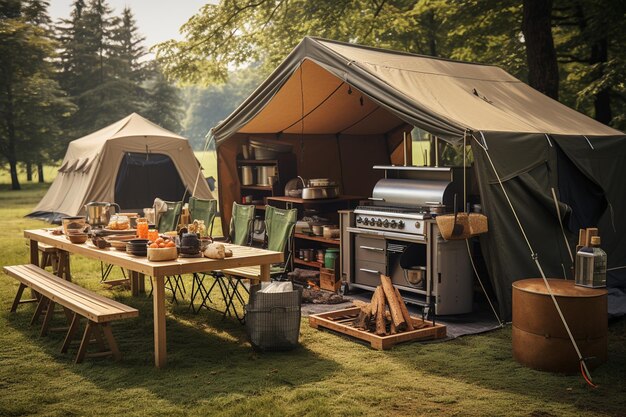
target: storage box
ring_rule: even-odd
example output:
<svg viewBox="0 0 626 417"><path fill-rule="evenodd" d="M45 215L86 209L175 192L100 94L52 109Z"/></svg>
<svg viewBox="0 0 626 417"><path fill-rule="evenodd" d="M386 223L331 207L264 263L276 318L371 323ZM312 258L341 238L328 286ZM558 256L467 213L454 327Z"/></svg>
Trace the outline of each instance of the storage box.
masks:
<svg viewBox="0 0 626 417"><path fill-rule="evenodd" d="M320 287L325 290L336 292L340 289L341 282L335 270L321 267L320 270Z"/></svg>

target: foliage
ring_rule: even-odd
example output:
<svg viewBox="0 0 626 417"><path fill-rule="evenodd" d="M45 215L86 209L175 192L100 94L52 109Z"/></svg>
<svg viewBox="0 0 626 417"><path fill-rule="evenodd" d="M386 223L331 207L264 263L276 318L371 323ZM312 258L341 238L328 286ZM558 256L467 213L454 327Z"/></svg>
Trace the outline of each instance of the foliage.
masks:
<svg viewBox="0 0 626 417"><path fill-rule="evenodd" d="M228 83L206 87L186 87L184 93L187 110L184 125L183 135L189 139L194 149L203 149L205 142L205 138L210 129L216 125L234 111L239 104L249 96L262 81L262 73L255 64L250 67L231 72Z"/></svg>
<svg viewBox="0 0 626 417"><path fill-rule="evenodd" d="M499 65L520 79L526 80L528 76L525 42L522 33L522 2L510 0L252 0L245 1L223 0L215 4L207 4L181 28L185 36L183 41L171 40L156 46L156 50L167 75L184 82L209 84L227 80L229 69L245 66L257 61L261 62L260 71L266 76L304 36L314 36L448 58ZM553 17L553 36L560 63L560 97L563 102L603 121L624 128L624 72L626 53L623 49L625 30L625 2L618 0L554 0ZM606 42L606 54L602 54L602 44Z"/></svg>
<svg viewBox="0 0 626 417"><path fill-rule="evenodd" d="M17 174L17 161L42 162L52 158L58 149L57 143L61 135L60 122L72 112L73 108L54 79L54 69L51 62L55 55L55 44L46 25L49 20L45 14L46 2L32 0L28 2L13 1L0 4L0 57L0 114L0 155L9 163L13 189L20 189Z"/></svg>
<svg viewBox="0 0 626 417"><path fill-rule="evenodd" d="M144 116L153 122L173 132L180 132L182 128L181 119L183 115L182 102L180 97L178 88L168 82L158 67L155 63L151 72L153 77L146 83L146 90L147 102L142 111Z"/></svg>

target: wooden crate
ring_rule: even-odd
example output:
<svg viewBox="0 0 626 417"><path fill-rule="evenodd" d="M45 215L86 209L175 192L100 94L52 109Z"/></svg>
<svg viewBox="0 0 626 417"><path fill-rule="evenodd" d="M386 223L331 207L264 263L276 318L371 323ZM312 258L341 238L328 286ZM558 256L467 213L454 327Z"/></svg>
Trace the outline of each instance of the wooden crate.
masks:
<svg viewBox="0 0 626 417"><path fill-rule="evenodd" d="M371 332L355 328L353 324L360 311L359 307L350 308L308 316L310 326L316 329L322 327L363 340L370 343L371 347L378 350L386 350L399 343L413 341L439 339L446 337L446 326L441 324L432 325L432 322L422 320L421 318L411 317L413 323L415 327L421 327L424 323L428 326L411 331L406 331L391 335L383 336L379 336Z"/></svg>
<svg viewBox="0 0 626 417"><path fill-rule="evenodd" d="M336 293L339 289L341 285L341 281L339 280L335 270L321 267L320 270L320 288L326 290L331 291Z"/></svg>

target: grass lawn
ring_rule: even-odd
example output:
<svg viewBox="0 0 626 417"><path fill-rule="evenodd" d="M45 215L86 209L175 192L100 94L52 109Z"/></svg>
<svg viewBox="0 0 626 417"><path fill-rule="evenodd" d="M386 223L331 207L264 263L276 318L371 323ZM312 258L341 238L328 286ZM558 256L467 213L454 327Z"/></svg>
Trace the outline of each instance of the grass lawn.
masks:
<svg viewBox="0 0 626 417"><path fill-rule="evenodd" d="M483 335L462 338L444 343L400 345L389 351L380 352L341 337L313 329L303 320L301 330L301 347L288 353L254 353L247 342L244 327L213 312L189 313L186 306L168 305L167 326L169 367L159 371L153 367L152 309L151 297L131 297L129 290L109 290L99 283L99 264L94 261L74 256L72 263L74 282L139 309L141 317L114 323L113 328L124 357L120 364L107 360L88 359L81 365L72 364L72 356L59 353L63 335L57 332L40 339L37 327L28 326L34 305L21 305L16 315L8 312L17 287L16 281L0 274L0 416L38 415L53 416L91 415L158 416L214 415L219 416L395 416L418 415L500 416L508 415L537 416L626 415L626 320L610 325L609 345L610 362L591 372L599 388L590 389L579 375L565 376L534 371L520 366L511 357L511 327ZM28 255L22 233L24 228L44 227L44 223L22 218L46 191L42 186L29 184L20 192L9 191L7 185L0 185L0 236L3 247L0 256L2 265L27 262Z"/></svg>

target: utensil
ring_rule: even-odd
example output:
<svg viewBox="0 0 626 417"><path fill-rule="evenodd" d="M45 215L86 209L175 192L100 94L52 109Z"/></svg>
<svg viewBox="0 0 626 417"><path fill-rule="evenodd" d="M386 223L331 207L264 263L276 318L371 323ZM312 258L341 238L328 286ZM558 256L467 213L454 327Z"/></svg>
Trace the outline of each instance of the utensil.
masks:
<svg viewBox="0 0 626 417"><path fill-rule="evenodd" d="M101 202L90 202L84 206L86 213L86 220L90 225L95 226L106 226L109 222L111 215L120 211L120 207L117 203ZM111 208L113 208L113 213L111 213Z"/></svg>
<svg viewBox="0 0 626 417"><path fill-rule="evenodd" d="M241 169L241 184L244 185L254 185L253 167L249 166L242 166Z"/></svg>
<svg viewBox="0 0 626 417"><path fill-rule="evenodd" d="M302 189L302 199L306 200L311 199L327 199L334 198L338 197L339 193L339 187L335 185L335 186L306 187Z"/></svg>
<svg viewBox="0 0 626 417"><path fill-rule="evenodd" d="M86 242L88 238L89 237L87 233L79 232L70 232L70 234L66 235L66 237L71 243L76 244L82 244Z"/></svg>

